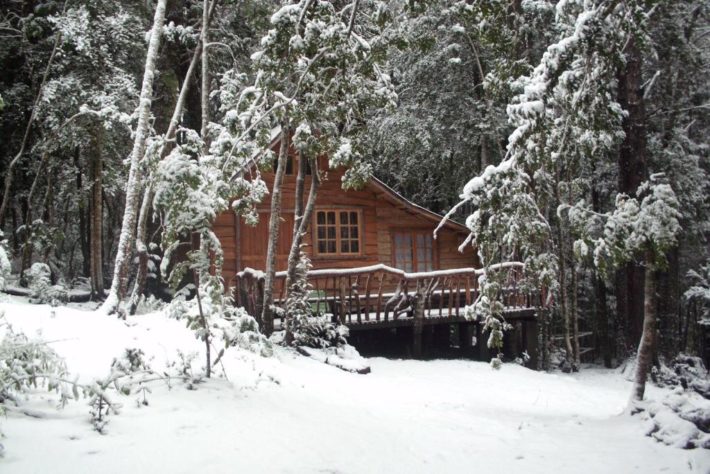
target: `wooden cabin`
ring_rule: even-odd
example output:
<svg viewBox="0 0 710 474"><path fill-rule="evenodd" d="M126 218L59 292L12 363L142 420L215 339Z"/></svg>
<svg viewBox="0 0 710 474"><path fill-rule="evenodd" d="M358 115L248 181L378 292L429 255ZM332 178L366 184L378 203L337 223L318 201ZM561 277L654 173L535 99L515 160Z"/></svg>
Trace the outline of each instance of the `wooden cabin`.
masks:
<svg viewBox="0 0 710 474"><path fill-rule="evenodd" d="M351 338L360 349L370 346L377 353L392 347L404 347L405 353L418 357L426 352L425 347L459 347L475 358L486 359L490 356L485 344L474 346L476 340L483 340L481 325L465 317L465 308L478 297L478 282L482 272L474 248L469 245L458 250L469 234L467 227L453 221L446 221L434 239L434 230L441 222L442 216L410 202L376 178L372 178L359 190L343 190L341 186L344 169L329 170L327 160L323 156L318 163L322 177L312 221L303 242L314 266L308 278L312 289L311 304L318 312L329 315L350 327ZM214 229L224 251L223 278L235 296L237 303L259 319L263 302L263 275L246 269L261 270L265 269L271 201L269 195L258 209L260 222L255 226L248 226L232 212L225 212L216 219ZM276 260L275 303L283 305L287 292L285 287L287 260L293 233L296 178L299 156L291 149L282 190L282 210ZM515 322L516 334L509 342L511 354L519 354L534 347L536 334L534 315L535 297L518 291L513 274L502 295L508 321ZM270 173L263 176L269 189L273 187L274 175ZM305 176L305 196L311 185L311 176Z"/></svg>
<svg viewBox="0 0 710 474"><path fill-rule="evenodd" d="M343 190L341 186L343 170L327 170L327 160L321 159L319 163L323 176L309 233L305 236L304 241L314 269L362 267L380 263L409 272L416 272L477 266L477 259L473 248L469 246L461 253L457 249L469 233L465 226L449 220L434 239L433 232L443 217L411 202L374 177L360 190ZM236 273L246 268L264 270L266 258L271 199L270 194L259 207L259 223L255 226L247 225L232 212L224 212L215 221L214 230L222 245L225 257L223 271L225 283L229 285ZM285 270L293 232L295 192L298 155L294 151L290 154L282 191L282 215L276 260L276 271ZM266 173L263 177L269 189L273 189L273 173ZM307 176L305 184L307 195L312 177Z"/></svg>

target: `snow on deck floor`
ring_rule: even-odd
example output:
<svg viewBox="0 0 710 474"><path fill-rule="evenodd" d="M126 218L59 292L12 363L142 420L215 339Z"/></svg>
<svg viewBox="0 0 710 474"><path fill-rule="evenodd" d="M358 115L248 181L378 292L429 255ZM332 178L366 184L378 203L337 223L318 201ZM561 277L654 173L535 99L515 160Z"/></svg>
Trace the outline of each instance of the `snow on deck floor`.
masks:
<svg viewBox="0 0 710 474"><path fill-rule="evenodd" d="M704 450L685 451L662 445L644 436L642 421L622 414L631 386L615 372L593 369L574 376L537 373L511 364L496 372L486 364L468 361L411 361L371 359L372 374L354 375L284 351L270 359L259 359L235 351L225 357L225 369L230 380L214 379L189 392L179 381L169 390L161 384L155 385L147 407L138 408L133 399L125 399L122 414L112 417L104 437L91 430L86 401L73 402L63 411L55 411L49 401L34 397L25 405L47 416L37 420L13 410L1 423L6 454L0 461L0 473L230 473L337 473L498 472L653 473L710 472L710 455ZM10 322L29 333L41 327L44 339L60 341L52 344L66 358L71 371L86 380L107 374L110 361L126 347L141 347L154 357L153 368L160 368L166 359L175 359L175 347L199 351L200 345L180 323L155 314L129 319L128 324L93 312L64 308L56 309L54 318L47 306L28 305L15 300L0 305ZM652 389L649 396L660 397L661 390Z"/></svg>

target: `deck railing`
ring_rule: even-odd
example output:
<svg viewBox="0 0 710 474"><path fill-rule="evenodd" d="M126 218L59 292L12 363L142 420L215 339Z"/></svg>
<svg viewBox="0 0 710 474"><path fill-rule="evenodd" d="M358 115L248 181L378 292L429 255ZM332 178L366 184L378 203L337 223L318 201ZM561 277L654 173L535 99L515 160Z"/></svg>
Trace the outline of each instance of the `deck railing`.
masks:
<svg viewBox="0 0 710 474"><path fill-rule="evenodd" d="M459 320L464 317L464 308L474 303L479 295L479 278L485 274L483 269L464 268L415 273L410 273L382 264L364 267L343 269L319 269L309 271L308 280L311 287L310 302L316 312L331 315L342 323L352 326L392 322L412 318L416 315L426 319L440 318L452 320ZM511 262L491 267L490 271L506 271L506 277L501 296L507 312L539 307L540 295L522 292L518 285L523 269L523 263ZM258 317L262 311L264 276L263 272L247 269L236 275L231 283L237 305L245 307L249 313ZM276 306L282 306L287 296L286 272L277 272L275 276L274 297Z"/></svg>

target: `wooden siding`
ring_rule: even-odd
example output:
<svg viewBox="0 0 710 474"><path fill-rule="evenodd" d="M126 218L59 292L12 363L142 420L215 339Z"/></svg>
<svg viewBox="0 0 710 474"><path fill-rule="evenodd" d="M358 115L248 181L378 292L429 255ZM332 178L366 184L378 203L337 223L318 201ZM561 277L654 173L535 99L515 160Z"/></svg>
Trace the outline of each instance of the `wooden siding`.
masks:
<svg viewBox="0 0 710 474"><path fill-rule="evenodd" d="M434 218L422 211L407 205L401 198L382 188L371 184L366 185L363 189L343 191L341 187L342 170L328 170L323 178L316 203L316 209L354 209L362 212L360 255L333 257L313 254L312 245L315 239L315 229L312 225L304 240L314 268L354 268L381 263L393 265L391 232L408 230L433 231L437 224ZM231 212L221 214L215 221L214 230L224 248L224 278L228 285L236 272L245 268L263 269L266 255L270 209L270 195L259 208L259 223L254 227L247 225ZM465 230L454 229L450 226L442 229L434 243L434 269L444 269L477 266L474 250L470 247L462 254L456 250L466 236ZM276 262L277 271L285 270L293 230L296 175L286 175L283 186L282 205L282 215ZM266 185L271 189L273 184L273 174L264 174ZM305 194L307 198L311 177L307 176L305 182Z"/></svg>

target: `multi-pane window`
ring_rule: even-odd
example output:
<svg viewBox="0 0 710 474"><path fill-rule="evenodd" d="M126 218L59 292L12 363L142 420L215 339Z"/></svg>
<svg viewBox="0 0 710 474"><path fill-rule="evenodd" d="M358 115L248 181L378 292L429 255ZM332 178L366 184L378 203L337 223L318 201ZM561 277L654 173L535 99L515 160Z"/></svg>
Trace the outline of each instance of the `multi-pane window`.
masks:
<svg viewBox="0 0 710 474"><path fill-rule="evenodd" d="M433 242L431 232L394 232L393 237L394 250L393 254L395 267L408 272L421 272L433 270Z"/></svg>
<svg viewBox="0 0 710 474"><path fill-rule="evenodd" d="M316 245L317 253L323 255L356 255L360 253L361 244L360 215L358 211L348 210L325 210L316 212Z"/></svg>

